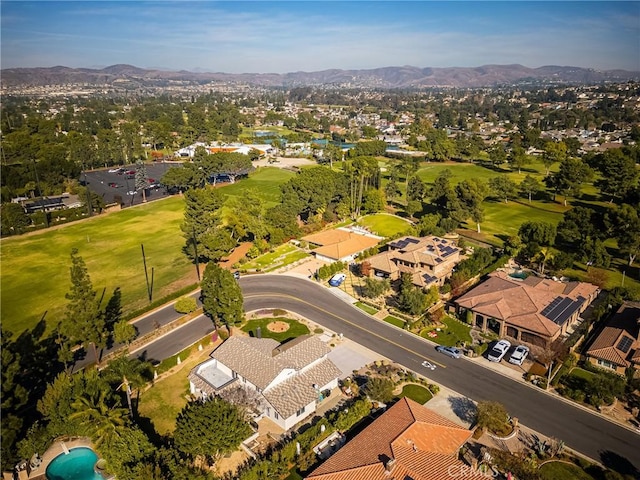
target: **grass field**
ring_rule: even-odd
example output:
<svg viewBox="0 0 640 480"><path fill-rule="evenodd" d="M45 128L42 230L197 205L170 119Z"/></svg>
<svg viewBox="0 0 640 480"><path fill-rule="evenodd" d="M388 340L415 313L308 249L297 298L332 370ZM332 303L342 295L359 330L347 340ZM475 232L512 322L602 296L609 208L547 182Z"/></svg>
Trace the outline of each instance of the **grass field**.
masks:
<svg viewBox="0 0 640 480"><path fill-rule="evenodd" d="M441 345L448 346L456 346L458 342L466 342L470 344L472 340L470 333L470 327L456 320L446 316L441 322L448 328L443 329L439 332L437 332L437 337L430 337L421 333L421 336Z"/></svg>
<svg viewBox="0 0 640 480"><path fill-rule="evenodd" d="M148 302L141 247L144 243L149 276L154 268L154 297L161 297L180 287L197 282L195 269L181 251L183 240L179 226L183 218L184 201L180 196L169 198L70 224L54 230L45 230L31 235L3 239L0 257L2 265L0 284L2 292L2 318L3 328L16 332L33 327L44 314L50 328L62 318L66 302L65 295L70 289L70 251L76 247L86 264L94 287L101 294L105 288L105 302L120 287L124 312L140 308Z"/></svg>
<svg viewBox="0 0 640 480"><path fill-rule="evenodd" d="M383 320L388 323L393 325L399 328L404 328L405 324L406 323L402 320L396 317L392 316L386 316Z"/></svg>
<svg viewBox="0 0 640 480"><path fill-rule="evenodd" d="M429 390L423 386L415 384L410 384L404 386L400 395L399 394L399 398L406 397L411 399L420 404L423 404L429 401L433 396Z"/></svg>
<svg viewBox="0 0 640 480"><path fill-rule="evenodd" d="M361 302L356 302L354 305L358 308L364 311L370 315L375 315L378 311L378 310L372 307Z"/></svg>
<svg viewBox="0 0 640 480"><path fill-rule="evenodd" d="M267 318L263 318L250 320L241 328L245 332L254 335L259 326L261 330L261 338L271 338L281 343L299 336L309 334L310 332L307 326L295 320L278 317L271 317ZM268 324L277 321L286 322L289 326L288 330L280 333L270 331L267 327Z"/></svg>
<svg viewBox="0 0 640 480"><path fill-rule="evenodd" d="M262 255L253 260L246 263L240 266L240 270L245 271L258 270L266 272L272 271L283 266L291 264L311 255L289 243L286 243L275 248L273 252L269 252Z"/></svg>
<svg viewBox="0 0 640 480"><path fill-rule="evenodd" d="M383 214L375 214L371 215L368 215L359 219L358 224L366 227L373 233L380 236L388 238L407 232L411 228L412 224L405 219L393 215Z"/></svg>
<svg viewBox="0 0 640 480"><path fill-rule="evenodd" d="M568 479L577 480L593 480L594 477L585 472L575 465L562 462L550 462L540 467L539 472L543 480L564 480Z"/></svg>
<svg viewBox="0 0 640 480"><path fill-rule="evenodd" d="M141 308L148 304L147 289L140 245L144 244L149 275L154 272L153 298L159 298L182 287L197 282L195 269L182 252L184 241L180 227L183 220L184 201L179 195L158 201L24 236L4 238L1 243L0 256L2 267L0 282L3 328L16 333L31 328L44 316L49 329L62 319L66 303L65 295L70 289L70 251L76 247L86 264L94 287L101 294L105 290L105 302L109 300L116 288L121 288L123 312L127 313ZM276 168L263 168L255 172L248 178L222 188L224 194L241 196L246 189L253 188L272 206L279 200L279 186L295 174Z"/></svg>
<svg viewBox="0 0 640 480"><path fill-rule="evenodd" d="M189 371L199 363L209 359L209 355L214 346L208 345L201 351L194 349L193 353L178 366L174 367L171 373L164 378L160 377L150 388L141 394L138 408L140 416L148 418L152 421L156 432L160 435L170 434L175 428L175 420L178 414L187 402L187 395L189 391L189 381L187 377Z"/></svg>

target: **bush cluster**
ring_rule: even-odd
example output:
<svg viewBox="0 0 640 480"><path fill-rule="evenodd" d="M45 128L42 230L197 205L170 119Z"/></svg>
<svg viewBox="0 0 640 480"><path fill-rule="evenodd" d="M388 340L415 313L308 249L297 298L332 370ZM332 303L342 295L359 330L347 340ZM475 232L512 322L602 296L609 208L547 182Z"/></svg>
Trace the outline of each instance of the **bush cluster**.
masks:
<svg viewBox="0 0 640 480"><path fill-rule="evenodd" d="M345 262L335 262L330 264L322 266L318 270L317 274L319 279L324 280L329 278L339 272L345 269L347 265Z"/></svg>

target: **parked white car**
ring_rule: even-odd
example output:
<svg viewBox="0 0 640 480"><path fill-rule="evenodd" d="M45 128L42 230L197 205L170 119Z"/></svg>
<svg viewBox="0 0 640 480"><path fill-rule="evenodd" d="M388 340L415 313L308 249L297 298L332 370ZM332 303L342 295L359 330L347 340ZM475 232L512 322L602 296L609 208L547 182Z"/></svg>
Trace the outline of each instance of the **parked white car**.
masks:
<svg viewBox="0 0 640 480"><path fill-rule="evenodd" d="M529 347L522 345L520 345L515 348L509 359L509 363L518 365L522 365L524 361L527 357L530 351Z"/></svg>
<svg viewBox="0 0 640 480"><path fill-rule="evenodd" d="M504 357L511 346L510 342L506 340L499 340L494 346L488 353L488 360L495 362L500 362Z"/></svg>

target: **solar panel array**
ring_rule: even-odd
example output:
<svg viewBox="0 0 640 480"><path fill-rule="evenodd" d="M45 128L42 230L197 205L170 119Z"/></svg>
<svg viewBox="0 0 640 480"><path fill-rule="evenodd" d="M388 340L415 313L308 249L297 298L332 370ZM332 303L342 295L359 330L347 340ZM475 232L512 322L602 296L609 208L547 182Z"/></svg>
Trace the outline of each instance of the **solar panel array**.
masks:
<svg viewBox="0 0 640 480"><path fill-rule="evenodd" d="M390 244L394 247L400 249L406 248L409 244L415 244L419 243L419 240L412 238L404 238Z"/></svg>
<svg viewBox="0 0 640 480"><path fill-rule="evenodd" d="M584 303L585 299L581 296L575 301L570 298L558 296L546 307L542 310L541 314L558 325L563 325L580 307Z"/></svg>
<svg viewBox="0 0 640 480"><path fill-rule="evenodd" d="M627 354L630 348L633 343L633 340L629 337L625 336L623 336L620 340L616 348L621 351Z"/></svg>

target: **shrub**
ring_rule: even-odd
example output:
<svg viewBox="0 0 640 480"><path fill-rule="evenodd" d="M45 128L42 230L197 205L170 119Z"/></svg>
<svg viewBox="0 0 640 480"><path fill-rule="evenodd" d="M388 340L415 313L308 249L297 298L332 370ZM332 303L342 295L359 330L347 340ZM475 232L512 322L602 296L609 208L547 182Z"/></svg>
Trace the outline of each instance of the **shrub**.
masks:
<svg viewBox="0 0 640 480"><path fill-rule="evenodd" d="M197 303L195 298L191 297L182 297L175 303L174 307L176 312L180 313L185 314L193 312L197 310Z"/></svg>
<svg viewBox="0 0 640 480"><path fill-rule="evenodd" d="M393 398L393 391L394 385L392 381L386 378L380 377L373 377L369 378L365 387L365 391L370 398L379 402L386 403Z"/></svg>
<svg viewBox="0 0 640 480"><path fill-rule="evenodd" d="M472 348L474 352L477 356L480 356L484 354L488 348L489 343L481 343L481 344L473 346Z"/></svg>

